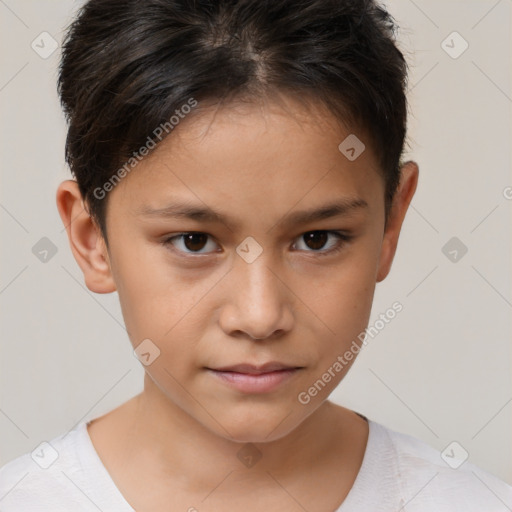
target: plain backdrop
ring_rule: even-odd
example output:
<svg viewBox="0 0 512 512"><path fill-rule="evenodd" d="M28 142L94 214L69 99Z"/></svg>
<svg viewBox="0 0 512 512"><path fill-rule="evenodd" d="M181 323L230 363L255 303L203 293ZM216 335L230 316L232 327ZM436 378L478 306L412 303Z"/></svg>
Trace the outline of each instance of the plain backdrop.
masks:
<svg viewBox="0 0 512 512"><path fill-rule="evenodd" d="M399 25L398 38L410 66L408 156L420 165L419 185L402 230L392 271L386 280L377 285L370 326L397 300L404 309L369 341L351 370L330 398L392 428L420 438L441 451L455 440L469 453L469 460L512 484L511 222L512 192L511 157L511 1L399 0L386 3ZM4 0L0 2L2 60L0 74L1 138L1 182L0 205L1 247L0 297L1 325L0 352L0 465L71 428L79 422L103 414L142 390L143 368L133 353L122 320L117 294L100 295L89 292L72 254L54 201L57 184L71 177L64 161L65 123L55 90L60 47L44 59L39 53L51 50L49 35L60 44L65 28L80 4L72 1ZM57 252L44 263L37 257L37 244L46 236ZM32 41L39 42L39 52L32 49Z"/></svg>

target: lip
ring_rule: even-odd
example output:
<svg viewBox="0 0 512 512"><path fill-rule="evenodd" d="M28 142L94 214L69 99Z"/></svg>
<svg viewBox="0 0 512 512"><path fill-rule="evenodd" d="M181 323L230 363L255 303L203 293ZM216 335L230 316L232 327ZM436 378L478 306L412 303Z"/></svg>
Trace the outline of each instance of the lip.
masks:
<svg viewBox="0 0 512 512"><path fill-rule="evenodd" d="M213 370L223 372L235 372L245 374L251 374L255 375L277 371L284 370L299 368L275 361L272 361L261 365L255 365L248 363L242 363L218 368L214 368Z"/></svg>
<svg viewBox="0 0 512 512"><path fill-rule="evenodd" d="M301 367L294 367L275 362L271 362L258 366L244 363L220 368L216 369L208 368L209 372L224 383L244 393L267 393L275 390L288 381L300 371Z"/></svg>

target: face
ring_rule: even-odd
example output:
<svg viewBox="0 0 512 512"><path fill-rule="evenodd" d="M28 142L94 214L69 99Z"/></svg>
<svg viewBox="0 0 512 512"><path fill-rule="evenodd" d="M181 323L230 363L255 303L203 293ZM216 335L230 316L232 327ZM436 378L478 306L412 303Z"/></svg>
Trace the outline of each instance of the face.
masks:
<svg viewBox="0 0 512 512"><path fill-rule="evenodd" d="M361 342L359 336L368 323L380 263L384 229L384 184L369 146L352 162L337 147L352 131L343 129L322 110L306 109L288 98L284 104L229 106L187 119L110 192L107 214L108 259L133 347L144 341L146 384L166 399L168 406L183 411L220 437L247 442L271 441L286 435L317 410L348 371L354 359L337 367L338 357ZM318 382L329 369L331 378Z"/></svg>

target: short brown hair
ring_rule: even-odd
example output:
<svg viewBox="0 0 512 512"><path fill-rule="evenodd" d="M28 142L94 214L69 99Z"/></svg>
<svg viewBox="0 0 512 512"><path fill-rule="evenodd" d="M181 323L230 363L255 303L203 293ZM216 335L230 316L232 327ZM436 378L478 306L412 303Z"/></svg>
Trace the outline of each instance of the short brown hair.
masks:
<svg viewBox="0 0 512 512"><path fill-rule="evenodd" d="M341 121L351 126L360 126L368 135L385 181L386 220L400 177L400 161L406 133L407 102L405 96L407 65L394 40L396 26L390 14L373 0L90 0L82 6L66 33L58 79L58 90L69 127L66 141L65 156L91 214L107 239L105 214L108 196L98 198L94 191L103 186L145 143L157 127L167 122L173 113L192 98L199 102L206 100L225 101L239 96L265 94L277 90L321 101Z"/></svg>

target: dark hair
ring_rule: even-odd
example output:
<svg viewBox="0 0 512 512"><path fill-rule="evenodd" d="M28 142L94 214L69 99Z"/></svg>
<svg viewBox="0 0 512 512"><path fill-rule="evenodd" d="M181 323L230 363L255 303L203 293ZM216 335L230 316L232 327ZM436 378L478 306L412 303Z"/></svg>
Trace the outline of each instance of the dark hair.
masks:
<svg viewBox="0 0 512 512"><path fill-rule="evenodd" d="M58 91L69 128L66 141L65 156L89 211L107 240L106 225L107 185L124 163L124 176L141 148L146 145L159 126L166 126L165 135L172 133L171 116L193 102L228 102L241 97L256 98L274 92L282 92L319 101L344 125L364 133L377 157L385 184L386 221L400 177L400 161L406 134L407 104L405 93L407 82L407 63L395 43L396 24L390 14L373 0L89 0L81 8L65 35L58 79Z"/></svg>

